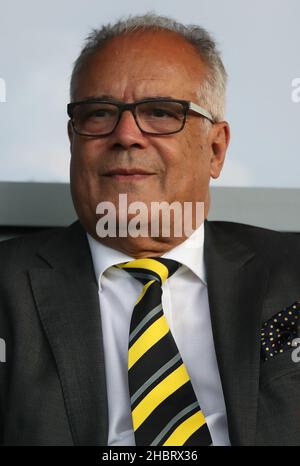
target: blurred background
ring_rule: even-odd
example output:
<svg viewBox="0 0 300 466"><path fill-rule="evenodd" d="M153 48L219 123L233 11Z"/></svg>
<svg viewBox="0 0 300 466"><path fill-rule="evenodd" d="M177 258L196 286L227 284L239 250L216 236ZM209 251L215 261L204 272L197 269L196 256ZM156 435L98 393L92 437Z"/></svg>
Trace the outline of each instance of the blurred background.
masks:
<svg viewBox="0 0 300 466"><path fill-rule="evenodd" d="M126 15L152 11L170 16L182 22L200 24L209 30L219 45L229 77L227 100L227 119L230 123L232 138L224 169L220 178L213 182L211 218L239 221L287 231L300 231L300 149L299 145L300 127L300 0L226 0L186 0L182 2L149 0L111 0L107 2L99 0L54 0L50 2L6 0L0 0L0 225L3 238L11 228L33 228L45 226L66 225L75 218L69 195L69 150L66 129L67 122L66 105L69 100L69 81L73 63L81 49L84 39L91 30Z"/></svg>

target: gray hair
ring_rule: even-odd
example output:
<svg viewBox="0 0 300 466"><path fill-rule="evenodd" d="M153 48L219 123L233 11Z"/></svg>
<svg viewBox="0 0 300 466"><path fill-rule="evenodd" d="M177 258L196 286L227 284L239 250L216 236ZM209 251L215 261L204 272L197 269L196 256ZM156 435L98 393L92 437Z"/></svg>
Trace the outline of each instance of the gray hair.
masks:
<svg viewBox="0 0 300 466"><path fill-rule="evenodd" d="M79 74L87 58L101 48L108 40L131 32L151 30L154 32L162 30L165 30L177 33L194 46L199 55L209 68L205 79L201 85L199 91L199 96L200 104L208 110L216 121L220 121L224 119L225 107L225 97L227 78L227 74L215 42L210 34L202 27L195 25L184 25L170 18L150 12L144 15L130 16L128 18L120 20L114 24L108 24L103 26L99 29L94 29L87 37L83 48L79 56L75 61L71 77L70 92L71 100L74 100L76 81Z"/></svg>

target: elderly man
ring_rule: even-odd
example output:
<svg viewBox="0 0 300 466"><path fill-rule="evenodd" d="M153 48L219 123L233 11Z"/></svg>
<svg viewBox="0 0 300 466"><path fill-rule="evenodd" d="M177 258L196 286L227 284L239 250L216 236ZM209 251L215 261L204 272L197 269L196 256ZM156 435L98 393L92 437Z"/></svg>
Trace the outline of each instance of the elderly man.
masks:
<svg viewBox="0 0 300 466"><path fill-rule="evenodd" d="M71 191L79 221L69 227L5 242L0 246L0 337L6 342L6 362L0 364L0 432L2 444L48 445L300 445L300 365L295 357L298 327L300 284L300 247L296 237L240 224L203 221L196 216L196 204L202 203L205 219L209 209L209 182L220 175L229 141L229 125L224 119L225 70L213 40L203 28L184 25L152 14L128 19L92 32L75 64L72 76L68 131L71 149ZM192 204L191 219L194 231L191 235L163 235L160 226L158 235L100 234L97 228L101 206L114 205L116 225L133 219L132 211L121 208L118 199L126 193L128 206L138 202L150 209L153 202ZM144 215L140 224L151 227L152 216Z"/></svg>

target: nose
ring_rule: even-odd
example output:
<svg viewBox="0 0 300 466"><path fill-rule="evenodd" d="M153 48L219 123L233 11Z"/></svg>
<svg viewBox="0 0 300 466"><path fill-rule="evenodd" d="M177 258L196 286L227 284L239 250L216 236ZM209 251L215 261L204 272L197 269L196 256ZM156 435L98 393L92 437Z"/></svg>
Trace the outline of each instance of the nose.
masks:
<svg viewBox="0 0 300 466"><path fill-rule="evenodd" d="M119 123L110 137L112 146L125 149L132 147L144 148L147 144L147 140L145 136L138 127L133 115L131 111L125 110L122 114Z"/></svg>

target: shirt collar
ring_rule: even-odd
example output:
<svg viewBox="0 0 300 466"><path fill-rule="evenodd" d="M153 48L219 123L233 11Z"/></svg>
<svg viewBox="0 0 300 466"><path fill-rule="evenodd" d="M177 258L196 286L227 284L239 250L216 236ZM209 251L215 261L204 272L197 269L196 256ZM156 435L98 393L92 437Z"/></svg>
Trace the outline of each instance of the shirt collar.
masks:
<svg viewBox="0 0 300 466"><path fill-rule="evenodd" d="M177 261L189 269L206 285L206 277L204 261L204 224L202 223L200 227L193 232L192 235L183 242L166 253L162 257L172 259ZM108 268L120 263L134 260L134 258L123 253L115 249L109 247L97 241L87 233L87 237L91 252L95 273L98 280L99 288L101 291L101 281L102 275Z"/></svg>
<svg viewBox="0 0 300 466"><path fill-rule="evenodd" d="M95 240L92 236L87 233L87 237L89 244L91 252L95 273L96 277L98 281L100 292L101 290L101 282L102 274L109 268L117 264L134 260L134 258L127 255L115 249L109 247Z"/></svg>
<svg viewBox="0 0 300 466"><path fill-rule="evenodd" d="M202 223L200 227L193 232L186 240L163 255L162 257L171 259L175 260L184 265L189 269L207 286L206 273L204 261L204 223Z"/></svg>

